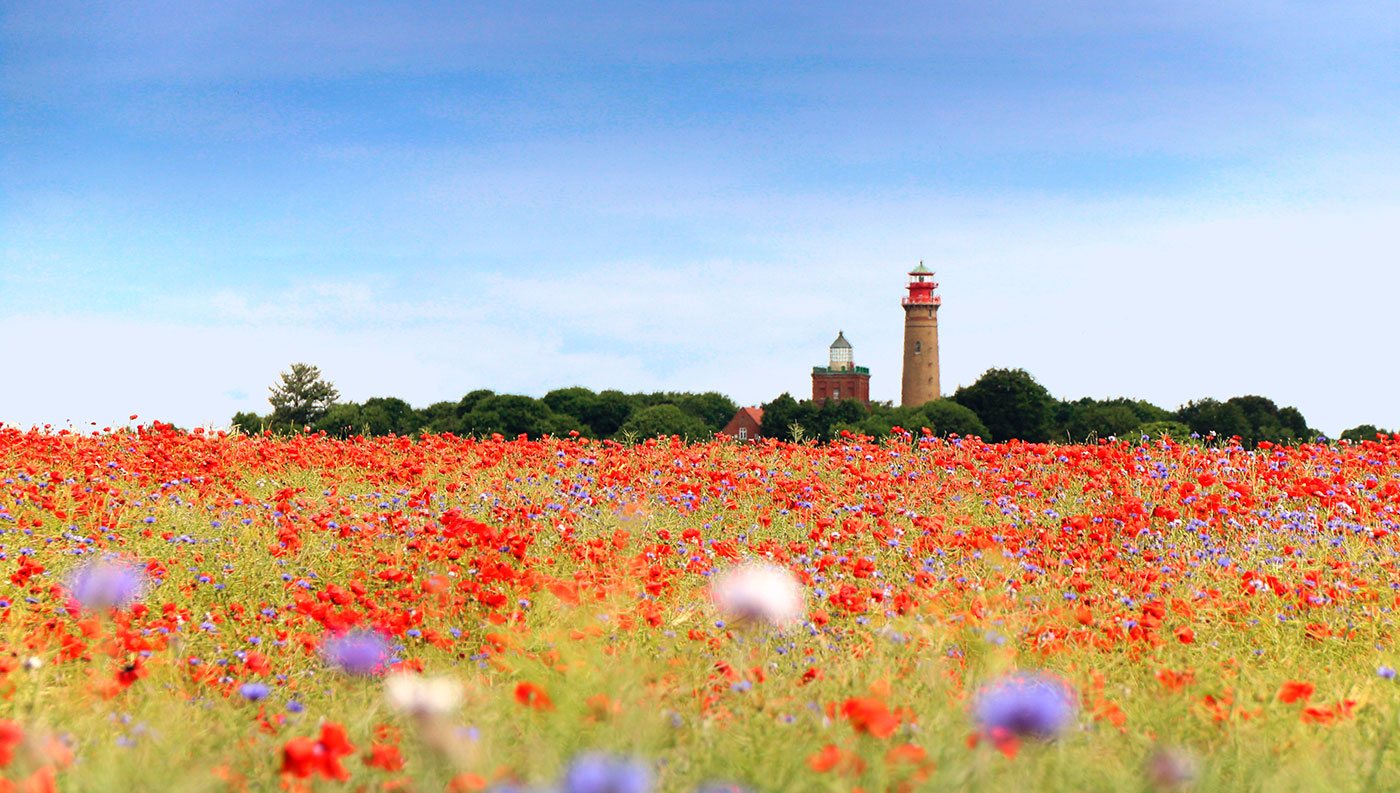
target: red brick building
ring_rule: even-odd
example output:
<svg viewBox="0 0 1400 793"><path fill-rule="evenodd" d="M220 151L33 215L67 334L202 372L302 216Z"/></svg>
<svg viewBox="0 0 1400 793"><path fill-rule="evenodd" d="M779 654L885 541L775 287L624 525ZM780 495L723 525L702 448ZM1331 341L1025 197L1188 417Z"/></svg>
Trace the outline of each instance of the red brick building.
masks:
<svg viewBox="0 0 1400 793"><path fill-rule="evenodd" d="M722 430L720 434L740 440L749 440L759 437L761 429L763 410L757 407L742 407Z"/></svg>
<svg viewBox="0 0 1400 793"><path fill-rule="evenodd" d="M812 400L820 404L830 399L856 399L869 406L869 384L870 376L868 368L854 365L852 348L842 331L830 347L829 365L825 367L813 367L812 380Z"/></svg>

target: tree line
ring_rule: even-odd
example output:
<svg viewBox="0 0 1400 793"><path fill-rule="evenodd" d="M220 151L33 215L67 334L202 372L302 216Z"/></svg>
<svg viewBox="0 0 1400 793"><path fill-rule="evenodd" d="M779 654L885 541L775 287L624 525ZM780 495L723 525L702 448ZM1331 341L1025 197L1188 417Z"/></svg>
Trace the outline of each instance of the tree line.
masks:
<svg viewBox="0 0 1400 793"><path fill-rule="evenodd" d="M1263 442L1282 444L1314 441L1325 434L1309 426L1298 408L1280 407L1268 398L1255 395L1238 396L1222 401L1212 398L1194 400L1174 411L1140 400L1126 398L1058 400L1026 370L992 368L971 385L958 388L951 396L917 406L894 407L887 403L873 403L867 412L860 404L800 402L785 394L764 406L764 435L789 440L801 438L830 439L845 431L877 437L888 434L894 425L917 433L926 428L934 435L975 435L994 443L1014 439L1032 442L1082 443L1109 438L1159 437L1165 434L1182 441L1191 437L1226 440L1237 436L1244 447L1254 448ZM1365 423L1341 433L1341 440L1371 440L1386 431Z"/></svg>
<svg viewBox="0 0 1400 793"><path fill-rule="evenodd" d="M783 440L830 440L844 433L884 437L897 428L916 433L975 435L992 442L1016 439L1033 442L1091 442L1097 439L1151 437L1239 439L1249 449L1263 442L1282 444L1316 440L1324 434L1310 427L1299 410L1253 394L1220 401L1206 397L1171 411L1143 400L1123 399L1057 399L1026 370L992 368L971 385L958 388L951 396L912 407L876 402L868 406L856 400L800 401L786 393L764 404L762 435ZM340 402L338 392L316 367L298 362L270 390L271 414L237 413L232 422L246 431L322 431L335 436L437 433L484 436L498 433L505 437L577 434L595 439L633 439L675 435L694 440L705 439L720 431L739 409L734 401L720 393L594 391L581 387L556 389L539 398L480 389L454 401L441 401L419 409L396 397L376 397L361 402ZM1386 431L1365 423L1341 433L1341 439L1369 440Z"/></svg>
<svg viewBox="0 0 1400 793"><path fill-rule="evenodd" d="M306 428L342 437L354 435L410 435L426 432L481 436L498 433L506 437L580 434L594 439L674 435L695 439L707 438L723 429L739 408L729 397L715 392L698 393L680 392L626 393L616 390L593 391L583 387L558 388L539 398L480 389L470 392L457 401L440 401L418 409L398 397L374 397L361 402L340 402L337 390L315 367L300 362L282 374L280 382L270 388L273 411L266 415L240 411L231 421L245 431L299 432Z"/></svg>

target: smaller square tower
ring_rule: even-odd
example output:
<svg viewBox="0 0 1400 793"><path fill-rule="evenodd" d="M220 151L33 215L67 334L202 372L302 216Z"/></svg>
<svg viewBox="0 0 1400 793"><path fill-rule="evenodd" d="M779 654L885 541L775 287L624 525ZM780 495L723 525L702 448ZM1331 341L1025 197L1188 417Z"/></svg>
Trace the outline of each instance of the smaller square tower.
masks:
<svg viewBox="0 0 1400 793"><path fill-rule="evenodd" d="M819 404L831 399L856 399L869 406L869 382L870 376L868 368L854 365L852 347L841 331L830 347L829 365L825 367L814 367L812 375L812 400Z"/></svg>

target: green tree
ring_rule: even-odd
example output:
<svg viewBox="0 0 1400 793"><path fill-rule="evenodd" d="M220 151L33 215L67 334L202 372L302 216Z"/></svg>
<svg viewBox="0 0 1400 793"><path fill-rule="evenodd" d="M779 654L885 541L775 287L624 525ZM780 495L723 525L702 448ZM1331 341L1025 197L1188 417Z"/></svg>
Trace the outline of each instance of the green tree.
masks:
<svg viewBox="0 0 1400 793"><path fill-rule="evenodd" d="M738 411L739 407L731 398L717 392L706 392L699 394L681 394L675 404L687 413L702 420L710 432L720 432Z"/></svg>
<svg viewBox="0 0 1400 793"><path fill-rule="evenodd" d="M1193 431L1205 437L1213 430L1222 438L1238 436L1245 448L1253 448L1263 441L1274 443L1292 443L1308 440L1316 436L1317 432L1309 428L1300 411L1293 407L1280 408L1270 399L1255 394L1232 398L1222 403L1212 399L1193 401L1178 411L1176 418L1191 427Z"/></svg>
<svg viewBox="0 0 1400 793"><path fill-rule="evenodd" d="M597 394L597 400L589 405L585 415L575 415L592 428L599 438L613 437L628 419L634 408L632 399L622 392L615 390L605 390Z"/></svg>
<svg viewBox="0 0 1400 793"><path fill-rule="evenodd" d="M990 437L990 431L973 410L950 399L939 399L928 402L914 412L906 429L919 433L923 427L928 427L934 435L945 436L954 433L964 436Z"/></svg>
<svg viewBox="0 0 1400 793"><path fill-rule="evenodd" d="M238 412L231 419L231 425L239 427L245 433L253 433L260 432L266 422L264 418L255 413L249 412Z"/></svg>
<svg viewBox="0 0 1400 793"><path fill-rule="evenodd" d="M958 389L952 397L954 401L972 410L985 425L990 433L990 440L999 442L1015 438L1030 442L1042 442L1048 440L1053 428L1053 412L1055 401L1048 391L1023 369L999 369L993 368L984 373L974 384Z"/></svg>
<svg viewBox="0 0 1400 793"><path fill-rule="evenodd" d="M829 440L838 436L841 428L853 425L859 425L870 414L865 404L859 400L851 399L832 399L822 403L818 408L813 402L814 414L808 436L823 440Z"/></svg>
<svg viewBox="0 0 1400 793"><path fill-rule="evenodd" d="M280 373L281 382L268 388L271 393L269 400L274 409L270 421L273 425L297 428L314 423L340 395L332 383L322 378L319 368L303 363L294 363L288 372Z"/></svg>
<svg viewBox="0 0 1400 793"><path fill-rule="evenodd" d="M455 413L458 419L463 419L472 411L479 402L489 397L495 396L495 392L487 389L479 389L468 393L461 398L455 408ZM457 431L461 431L463 429L459 423Z"/></svg>
<svg viewBox="0 0 1400 793"><path fill-rule="evenodd" d="M1184 442L1190 440L1191 429L1186 425L1174 420L1163 420L1144 423L1134 430L1131 437L1126 440L1136 440L1145 435L1151 440L1159 440L1165 436L1170 437L1173 441Z"/></svg>
<svg viewBox="0 0 1400 793"><path fill-rule="evenodd" d="M1394 435L1394 433L1385 429L1381 429L1371 424L1362 424L1344 431L1340 434L1339 439L1355 442L1368 441L1376 441L1378 434Z"/></svg>
<svg viewBox="0 0 1400 793"><path fill-rule="evenodd" d="M416 415L414 423L418 429L425 429L432 433L455 432L458 423L456 415L457 402L447 401L440 401L415 411Z"/></svg>
<svg viewBox="0 0 1400 793"><path fill-rule="evenodd" d="M1220 402L1212 398L1205 398L1200 400L1190 402L1178 411L1176 419L1190 428L1192 432L1204 437L1213 432L1223 439L1228 439L1233 436L1239 436L1243 439L1251 435L1251 429L1244 411L1239 405Z"/></svg>
<svg viewBox="0 0 1400 793"><path fill-rule="evenodd" d="M762 436L785 441L794 440L794 427L800 427L805 438L809 439L813 437L813 427L816 422L817 410L811 401L799 402L786 392L770 402L760 405L763 411Z"/></svg>
<svg viewBox="0 0 1400 793"><path fill-rule="evenodd" d="M639 410L632 414L621 428L621 433L634 435L639 439L676 435L688 440L697 441L707 439L713 434L702 420L687 413L674 404L659 404Z"/></svg>
<svg viewBox="0 0 1400 793"><path fill-rule="evenodd" d="M542 401L557 415L562 418L575 430L586 436L596 437L596 433L583 416L593 415L599 412L599 396L590 389L583 387L571 387L552 390L544 396Z"/></svg>
<svg viewBox="0 0 1400 793"><path fill-rule="evenodd" d="M472 411L464 417L464 432L480 435L499 433L509 440L523 433L532 438L558 433L561 427L557 417L544 402L527 396L506 394L489 396L476 403Z"/></svg>
<svg viewBox="0 0 1400 793"><path fill-rule="evenodd" d="M349 437L363 433L365 424L359 403L333 403L312 427L318 431L324 431L329 435L342 438Z"/></svg>
<svg viewBox="0 0 1400 793"><path fill-rule="evenodd" d="M406 436L414 434L418 430L416 413L409 403L397 397L375 397L365 401L361 407L361 419L369 435L381 436L391 434Z"/></svg>
<svg viewBox="0 0 1400 793"><path fill-rule="evenodd" d="M1073 403L1066 403L1069 409L1057 411L1059 419L1056 440L1067 440L1076 444L1091 439L1103 439L1113 436L1125 436L1145 421L1131 407L1121 404L1110 404L1086 398Z"/></svg>

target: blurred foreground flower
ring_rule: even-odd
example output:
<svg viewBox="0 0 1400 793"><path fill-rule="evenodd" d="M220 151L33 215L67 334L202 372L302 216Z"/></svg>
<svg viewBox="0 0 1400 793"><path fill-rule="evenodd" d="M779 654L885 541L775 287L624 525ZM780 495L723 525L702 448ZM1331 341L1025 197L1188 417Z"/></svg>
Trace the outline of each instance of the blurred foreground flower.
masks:
<svg viewBox="0 0 1400 793"><path fill-rule="evenodd" d="M1195 756L1186 750L1178 748L1163 747L1156 750L1148 759L1145 771L1148 779L1157 789L1168 791L1185 789L1195 781L1198 775L1198 762Z"/></svg>
<svg viewBox="0 0 1400 793"><path fill-rule="evenodd" d="M281 773L304 779L317 774L328 778L343 781L349 778L349 773L340 762L340 758L353 754L356 748L349 742L344 726L334 722L328 722L322 725L320 737L314 740L308 737L294 737L283 746Z"/></svg>
<svg viewBox="0 0 1400 793"><path fill-rule="evenodd" d="M1072 690L1063 682L1053 677L1031 674L1017 674L983 687L977 696L974 708L975 717L984 734L998 744L1014 739L1023 738L1050 739L1063 730L1074 715L1076 698Z"/></svg>
<svg viewBox="0 0 1400 793"><path fill-rule="evenodd" d="M647 793L651 787L651 771L646 765L632 760L594 753L583 755L575 759L565 773L562 789L564 793Z"/></svg>
<svg viewBox="0 0 1400 793"><path fill-rule="evenodd" d="M356 630L326 640L322 646L323 657L331 664L350 674L364 676L375 675L382 671L389 657L389 646L385 638L375 631Z"/></svg>
<svg viewBox="0 0 1400 793"><path fill-rule="evenodd" d="M245 699L256 702L265 699L269 693L269 687L261 683L245 683L239 687L238 692Z"/></svg>
<svg viewBox="0 0 1400 793"><path fill-rule="evenodd" d="M388 676L385 681L385 691L388 702L396 710L420 718L429 718L449 715L460 707L463 697L463 687L459 681L449 678L428 678L406 673L396 673Z"/></svg>
<svg viewBox="0 0 1400 793"><path fill-rule="evenodd" d="M781 628L790 627L805 616L805 596L803 587L794 574L786 568L759 562L751 562L729 568L716 577L710 588L712 598L725 618L739 623L762 622Z"/></svg>
<svg viewBox="0 0 1400 793"><path fill-rule="evenodd" d="M145 571L133 563L117 559L108 559L86 563L72 571L67 580L67 589L84 608L93 611L102 611L122 607L139 599L143 594L146 582Z"/></svg>

